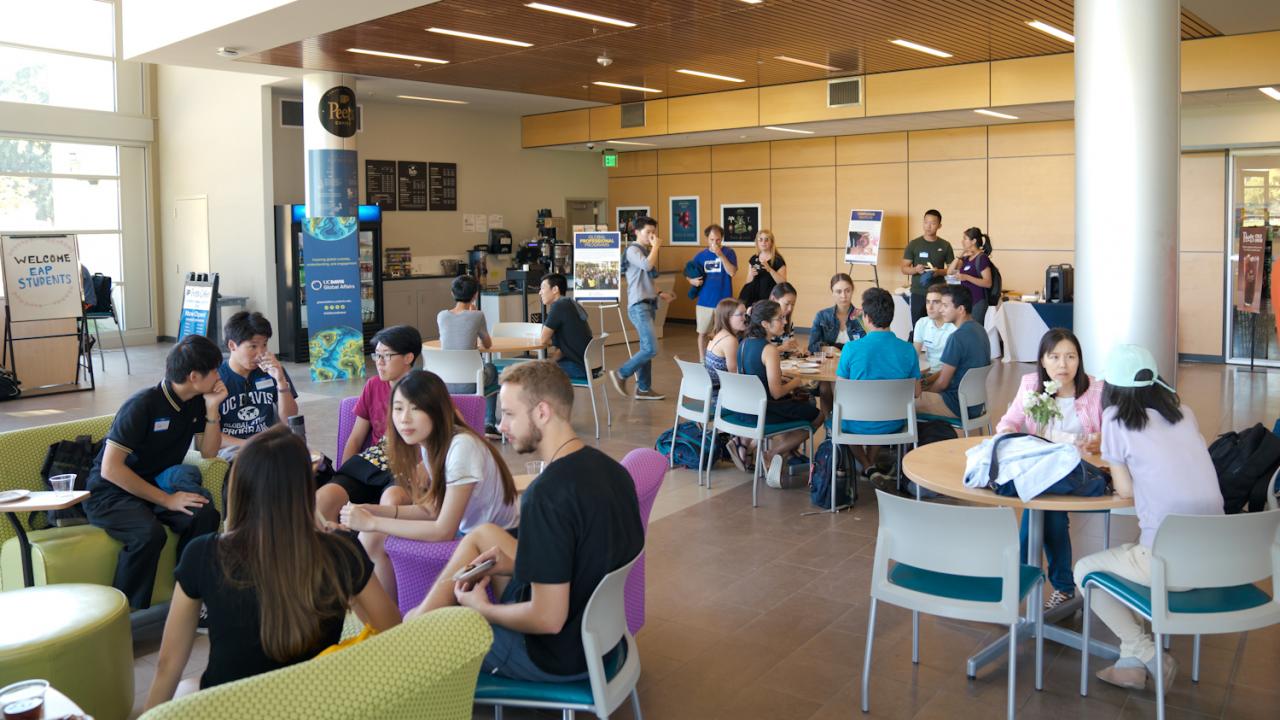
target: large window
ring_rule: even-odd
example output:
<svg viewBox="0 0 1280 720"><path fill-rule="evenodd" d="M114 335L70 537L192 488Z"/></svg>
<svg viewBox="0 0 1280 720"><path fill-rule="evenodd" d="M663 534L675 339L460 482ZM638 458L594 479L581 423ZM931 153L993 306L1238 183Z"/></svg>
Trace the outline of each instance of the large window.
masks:
<svg viewBox="0 0 1280 720"><path fill-rule="evenodd" d="M115 146L0 137L0 233L61 232L78 234L80 261L91 271L110 276L118 283L122 281L120 171L119 149Z"/></svg>
<svg viewBox="0 0 1280 720"><path fill-rule="evenodd" d="M116 89L115 6L109 0L0 0L0 101L19 102L108 111L116 111Z"/></svg>

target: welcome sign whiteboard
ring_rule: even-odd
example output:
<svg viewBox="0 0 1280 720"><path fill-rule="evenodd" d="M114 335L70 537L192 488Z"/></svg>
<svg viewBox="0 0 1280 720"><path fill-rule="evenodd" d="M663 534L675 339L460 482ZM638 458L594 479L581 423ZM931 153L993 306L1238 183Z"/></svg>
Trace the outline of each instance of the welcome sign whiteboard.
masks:
<svg viewBox="0 0 1280 720"><path fill-rule="evenodd" d="M71 318L80 317L83 313L80 267L78 256L77 237L73 235L0 236L5 292L11 320L15 322Z"/></svg>

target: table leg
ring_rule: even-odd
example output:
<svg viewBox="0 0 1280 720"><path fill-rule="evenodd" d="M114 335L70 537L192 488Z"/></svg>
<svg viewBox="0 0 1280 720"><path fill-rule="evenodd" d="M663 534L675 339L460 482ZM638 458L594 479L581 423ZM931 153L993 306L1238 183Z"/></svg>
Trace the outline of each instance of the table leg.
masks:
<svg viewBox="0 0 1280 720"><path fill-rule="evenodd" d="M6 516L15 530L19 543L23 576L24 587L32 587L34 583L30 543L25 530L17 513L7 512Z"/></svg>

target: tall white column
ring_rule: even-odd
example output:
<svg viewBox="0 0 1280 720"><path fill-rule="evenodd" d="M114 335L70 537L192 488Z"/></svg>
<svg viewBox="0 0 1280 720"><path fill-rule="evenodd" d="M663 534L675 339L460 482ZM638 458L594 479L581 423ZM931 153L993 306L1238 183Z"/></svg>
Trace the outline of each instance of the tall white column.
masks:
<svg viewBox="0 0 1280 720"><path fill-rule="evenodd" d="M1156 356L1162 375L1172 380L1176 372L1178 297L1178 203L1180 135L1180 3L1176 0L1075 0L1075 233L1076 260L1074 330L1081 340L1088 371L1101 375L1111 348L1124 342L1144 345Z"/></svg>
<svg viewBox="0 0 1280 720"><path fill-rule="evenodd" d="M358 181L356 157L356 77L339 73L320 72L304 74L303 83L305 180L305 202L310 217L356 217L358 203ZM330 153L312 151L339 151Z"/></svg>

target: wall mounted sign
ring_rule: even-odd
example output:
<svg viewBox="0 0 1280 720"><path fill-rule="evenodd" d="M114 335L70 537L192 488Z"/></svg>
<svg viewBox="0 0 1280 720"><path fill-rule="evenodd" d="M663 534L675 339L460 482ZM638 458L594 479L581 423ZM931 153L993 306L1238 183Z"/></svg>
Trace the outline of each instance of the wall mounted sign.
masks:
<svg viewBox="0 0 1280 720"><path fill-rule="evenodd" d="M347 138L354 136L356 132L355 101L355 93L351 88L344 86L336 86L327 90L321 97L317 110L321 124L328 132L338 137Z"/></svg>
<svg viewBox="0 0 1280 720"><path fill-rule="evenodd" d="M635 220L640 217L650 216L650 208L646 206L621 206L616 209L616 215L617 221L616 228L621 235L624 242L628 243L636 241L635 230Z"/></svg>
<svg viewBox="0 0 1280 720"><path fill-rule="evenodd" d="M429 211L457 211L457 163L434 163L429 163Z"/></svg>
<svg viewBox="0 0 1280 720"><path fill-rule="evenodd" d="M757 203L721 204L722 225L725 229L725 243L731 245L754 245L755 237L761 228L761 205Z"/></svg>
<svg viewBox="0 0 1280 720"><path fill-rule="evenodd" d="M696 196L674 196L669 198L670 222L670 232L669 239L672 245L699 245L699 206L700 198Z"/></svg>
<svg viewBox="0 0 1280 720"><path fill-rule="evenodd" d="M377 160L366 160L365 167L365 177L366 205L376 205L384 211L395 211L397 207L397 173L395 161Z"/></svg>
<svg viewBox="0 0 1280 720"><path fill-rule="evenodd" d="M398 205L400 211L427 211L429 207L428 200L429 179L427 163L412 161L397 161L398 185Z"/></svg>

